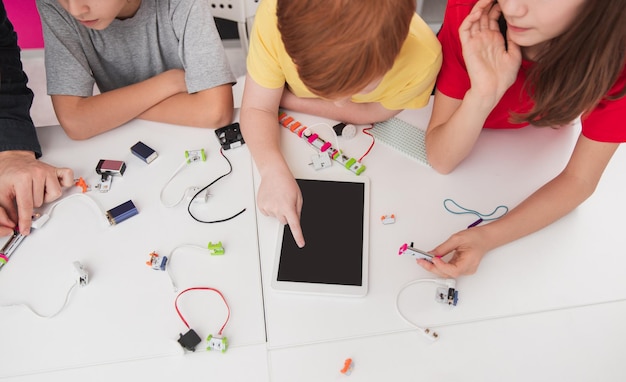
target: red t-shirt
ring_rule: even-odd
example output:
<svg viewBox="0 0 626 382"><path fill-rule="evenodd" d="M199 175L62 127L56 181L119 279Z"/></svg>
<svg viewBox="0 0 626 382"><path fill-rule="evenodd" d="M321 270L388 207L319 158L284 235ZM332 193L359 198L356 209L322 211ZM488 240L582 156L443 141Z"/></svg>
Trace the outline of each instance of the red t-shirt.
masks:
<svg viewBox="0 0 626 382"><path fill-rule="evenodd" d="M461 100L471 85L462 54L462 48L458 31L461 23L470 12L476 1L460 0L448 0L443 24L438 36L442 45L443 57L443 63L436 84L438 90L447 96ZM582 120L582 134L591 140L606 142L626 142L626 96L613 101L604 100ZM514 124L509 121L511 113L524 113L529 111L533 103L524 87L528 69L533 66L533 61L523 60L516 80L489 115L484 124L484 128L521 128L528 124ZM626 66L607 95L614 95L619 93L626 85Z"/></svg>

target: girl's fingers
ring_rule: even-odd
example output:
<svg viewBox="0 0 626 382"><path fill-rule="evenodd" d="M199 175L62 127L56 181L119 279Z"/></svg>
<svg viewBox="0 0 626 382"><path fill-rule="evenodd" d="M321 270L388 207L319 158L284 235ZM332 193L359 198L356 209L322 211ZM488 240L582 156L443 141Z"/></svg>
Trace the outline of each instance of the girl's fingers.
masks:
<svg viewBox="0 0 626 382"><path fill-rule="evenodd" d="M489 29L490 25L490 20L489 15L490 11L487 12L489 13L482 13L479 21L481 30L485 30Z"/></svg>
<svg viewBox="0 0 626 382"><path fill-rule="evenodd" d="M499 19L501 15L501 10L499 4L495 4L490 10L488 16L489 29L494 30L499 30Z"/></svg>
<svg viewBox="0 0 626 382"><path fill-rule="evenodd" d="M459 32L462 33L469 33L471 29L477 26L476 24L480 17L481 13L482 12L478 11L475 10L467 16L461 24L459 28Z"/></svg>
<svg viewBox="0 0 626 382"><path fill-rule="evenodd" d="M459 33L465 33L471 36L475 35L481 31L481 30L490 28L490 20L489 16L490 12L493 7L493 0L481 0L476 3L471 12L462 23L459 29Z"/></svg>

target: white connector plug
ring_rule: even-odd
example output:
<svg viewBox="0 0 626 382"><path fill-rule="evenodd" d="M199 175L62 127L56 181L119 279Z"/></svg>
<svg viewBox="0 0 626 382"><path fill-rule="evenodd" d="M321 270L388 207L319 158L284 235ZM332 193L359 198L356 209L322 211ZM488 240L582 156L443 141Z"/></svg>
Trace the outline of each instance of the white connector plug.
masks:
<svg viewBox="0 0 626 382"><path fill-rule="evenodd" d="M73 264L73 268L76 278L77 283L82 287L87 285L89 281L88 273L81 263L78 261L74 261Z"/></svg>
<svg viewBox="0 0 626 382"><path fill-rule="evenodd" d="M32 219L31 228L35 229L39 229L45 225L49 219L51 217L47 214L35 214Z"/></svg>
<svg viewBox="0 0 626 382"><path fill-rule="evenodd" d="M206 189L201 192L194 198L194 197L201 189L201 187L192 186L192 187L187 188L185 192L185 198L188 202L189 201L193 199L192 203L206 203L208 202L209 192L208 194L208 189Z"/></svg>
<svg viewBox="0 0 626 382"><path fill-rule="evenodd" d="M456 280L451 278L439 278L435 280L436 283L440 285L445 286L449 288L453 288L453 290L456 286Z"/></svg>
<svg viewBox="0 0 626 382"><path fill-rule="evenodd" d="M439 339L439 337L438 333L429 328L425 328L421 330L420 331L425 337L434 342L435 341Z"/></svg>

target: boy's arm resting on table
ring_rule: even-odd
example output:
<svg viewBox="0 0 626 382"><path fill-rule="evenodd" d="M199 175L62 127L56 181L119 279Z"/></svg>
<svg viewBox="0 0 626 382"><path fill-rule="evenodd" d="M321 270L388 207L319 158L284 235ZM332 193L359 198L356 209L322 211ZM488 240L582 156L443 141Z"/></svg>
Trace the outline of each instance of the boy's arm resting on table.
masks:
<svg viewBox="0 0 626 382"><path fill-rule="evenodd" d="M341 105L337 105L332 101L315 98L301 98L296 96L292 92L285 88L280 105L285 108L294 111L318 116L347 123L358 124L371 124L377 122L388 120L403 110L391 110L387 109L379 103L355 103L348 100L341 102Z"/></svg>
<svg viewBox="0 0 626 382"><path fill-rule="evenodd" d="M233 96L231 84L225 84L213 88L207 89L190 94L188 93L179 93L172 96L155 105L137 117L140 119L172 124L195 127L212 128L219 128L227 125L231 123L233 118Z"/></svg>
<svg viewBox="0 0 626 382"><path fill-rule="evenodd" d="M178 93L186 93L185 74L182 69L172 69L141 82L93 96L87 97L64 95L55 95L51 96L56 115L61 125L69 137L76 140L83 140L113 129L135 118L164 100Z"/></svg>
<svg viewBox="0 0 626 382"><path fill-rule="evenodd" d="M437 256L442 256L454 252L453 256L448 263L438 258L434 258L433 265L422 261L418 262L424 268L443 277L456 277L463 274L474 274L482 258L488 251L544 228L572 211L593 194L608 163L620 144L593 141L581 135L578 140L568 164L560 174L536 191L515 208L501 218L488 224L467 229L454 234L445 242L430 252Z"/></svg>
<svg viewBox="0 0 626 382"><path fill-rule="evenodd" d="M280 150L280 128L278 124L278 110L283 88L273 89L265 88L255 82L249 74L245 82L240 119L241 129L243 136L261 176L261 180L257 197L257 206L263 214L277 218L283 224L289 224L295 240L300 247L304 246L304 239L300 226L300 214L302 206L302 196L299 188Z"/></svg>

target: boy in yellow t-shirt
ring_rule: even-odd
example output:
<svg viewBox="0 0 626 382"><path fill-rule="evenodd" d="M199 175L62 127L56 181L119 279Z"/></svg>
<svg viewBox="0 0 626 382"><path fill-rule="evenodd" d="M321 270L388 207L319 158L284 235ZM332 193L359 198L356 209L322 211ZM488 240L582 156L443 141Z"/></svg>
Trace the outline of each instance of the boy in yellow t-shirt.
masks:
<svg viewBox="0 0 626 382"><path fill-rule="evenodd" d="M441 47L433 32L415 12L416 0L263 0L257 9L247 61L247 73L240 119L242 132L262 177L256 203L263 214L276 217L282 224L289 224L298 247L304 246L304 239L299 222L302 200L300 191L280 151L277 118L279 106L287 109L356 124L367 124L389 119L405 108L420 108L427 104L441 65Z"/></svg>

